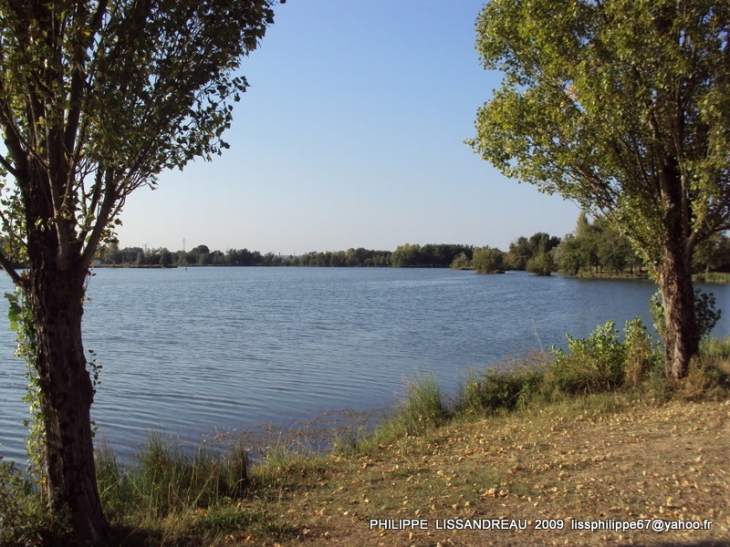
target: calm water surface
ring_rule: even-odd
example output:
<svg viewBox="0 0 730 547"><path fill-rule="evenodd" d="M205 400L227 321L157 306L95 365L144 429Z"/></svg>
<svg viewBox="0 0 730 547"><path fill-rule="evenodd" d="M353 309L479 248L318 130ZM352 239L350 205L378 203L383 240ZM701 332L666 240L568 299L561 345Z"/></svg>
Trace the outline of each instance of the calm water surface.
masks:
<svg viewBox="0 0 730 547"><path fill-rule="evenodd" d="M484 368L509 356L552 345L565 346L565 332L585 337L596 325L613 318L619 325L638 315L649 325L648 300L657 288L648 281L579 280L560 277L536 277L520 272L487 276L441 269L268 268L194 268L162 270L98 269L90 280L84 324L85 349L94 351L103 371L92 414L101 432L121 455L129 455L145 440L147 431L158 430L193 440L214 430L250 430L263 423L312 418L329 409L369 410L394 404L407 380L420 372L432 371L445 391L453 392L469 367ZM0 325L0 449L8 458L22 460L26 406L20 402L25 386L23 363L13 356L14 334L8 330L6 314L1 312ZM730 311L730 286L716 285L707 288L715 293L719 307ZM722 320L714 334L729 335L730 321ZM0 289L11 290L10 282L2 277Z"/></svg>

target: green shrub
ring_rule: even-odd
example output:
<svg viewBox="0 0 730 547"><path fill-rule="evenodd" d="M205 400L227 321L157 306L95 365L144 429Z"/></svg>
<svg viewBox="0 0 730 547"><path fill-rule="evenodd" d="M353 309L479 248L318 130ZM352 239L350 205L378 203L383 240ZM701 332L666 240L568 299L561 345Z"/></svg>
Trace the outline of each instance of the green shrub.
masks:
<svg viewBox="0 0 730 547"><path fill-rule="evenodd" d="M0 547L33 547L41 545L63 545L69 547L78 545L75 541L67 513L58 514L49 510L48 506L44 503L36 485L30 480L24 478L14 462L6 462L0 454Z"/></svg>
<svg viewBox="0 0 730 547"><path fill-rule="evenodd" d="M625 335L624 345L626 349L625 376L624 381L627 387L639 385L649 379L652 375L656 376L662 374L663 368L662 354L659 343L648 332L640 317L626 322L624 331Z"/></svg>
<svg viewBox="0 0 730 547"><path fill-rule="evenodd" d="M595 393L614 389L622 385L625 377L625 365L627 358L627 346L619 340L619 334L613 321L609 321L603 325L598 326L588 338L576 339L567 334L569 352L559 349L551 349L556 361L547 371L547 382L561 392L568 394Z"/></svg>
<svg viewBox="0 0 730 547"><path fill-rule="evenodd" d="M464 413L492 413L499 410L511 410L524 405L532 401L541 393L542 389L544 370L543 366L526 366L522 365L511 369L499 368L493 368L484 372L478 380L471 371L461 391L457 411Z"/></svg>
<svg viewBox="0 0 730 547"><path fill-rule="evenodd" d="M4 461L0 454L0 546L18 545L26 522L26 517L22 508L22 500L25 496L25 482L13 462Z"/></svg>
<svg viewBox="0 0 730 547"><path fill-rule="evenodd" d="M478 273L492 273L503 272L504 268L504 254L501 250L487 246L481 248L477 247L474 249L471 264L472 268Z"/></svg>
<svg viewBox="0 0 730 547"><path fill-rule="evenodd" d="M450 265L450 268L458 270L465 270L471 268L471 262L465 253L461 252L454 258Z"/></svg>
<svg viewBox="0 0 730 547"><path fill-rule="evenodd" d="M555 263L551 253L547 252L543 252L535 256L534 256L527 261L526 268L527 271L539 276L550 276L552 271L556 270Z"/></svg>

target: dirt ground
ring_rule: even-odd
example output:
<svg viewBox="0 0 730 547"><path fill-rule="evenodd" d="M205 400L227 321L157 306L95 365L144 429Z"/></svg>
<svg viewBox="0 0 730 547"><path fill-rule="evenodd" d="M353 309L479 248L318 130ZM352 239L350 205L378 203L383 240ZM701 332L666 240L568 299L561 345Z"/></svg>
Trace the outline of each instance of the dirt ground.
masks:
<svg viewBox="0 0 730 547"><path fill-rule="evenodd" d="M276 503L267 502L267 514L295 530L289 538L277 541L251 535L231 536L224 542L233 545L418 547L472 546L617 545L680 547L716 547L730 545L730 402L673 402L663 405L626 405L621 410L603 411L549 408L471 423L447 426L422 437L408 439L363 455L334 457L314 483L282 489Z"/></svg>

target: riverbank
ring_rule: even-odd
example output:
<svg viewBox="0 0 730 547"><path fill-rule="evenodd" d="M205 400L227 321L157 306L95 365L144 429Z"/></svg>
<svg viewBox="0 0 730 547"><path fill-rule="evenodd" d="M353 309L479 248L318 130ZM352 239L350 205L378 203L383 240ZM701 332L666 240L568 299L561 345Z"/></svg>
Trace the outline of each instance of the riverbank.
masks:
<svg viewBox="0 0 730 547"><path fill-rule="evenodd" d="M217 545L287 547L310 545L372 546L449 545L471 546L498 545L697 545L720 547L730 536L730 477L726 465L730 434L730 403L726 397L708 401L690 385L668 387L664 384L624 391L573 397L549 404L538 404L509 412L502 409L486 417L467 412L439 423L426 403L413 423L423 425L411 434L395 433L388 425L373 437L342 436L332 455L302 454L283 446L274 447L264 464L250 470L247 493L214 506L194 506L169 515L116 514L120 545L128 545L121 536L136 535L148 545ZM708 529L653 531L604 529L595 531L575 528L592 523L612 527L658 521L691 523ZM486 523L489 530L468 529Z"/></svg>
<svg viewBox="0 0 730 547"><path fill-rule="evenodd" d="M299 469L309 476L305 485L283 489L274 506L266 509L255 502L242 505L249 510L267 510L274 520L289 527L284 537L269 539L244 532L234 536L230 544L303 545L392 546L423 545L632 545L724 545L730 537L728 503L729 476L726 468L730 406L725 402L700 402L676 401L659 405L638 405L629 401L589 398L560 406L443 427L419 438L401 440L354 457L334 457L321 467ZM668 523L681 521L713 526L708 530L638 531L599 530L594 532L574 528L588 522L639 524L659 520ZM489 530L447 529L486 523Z"/></svg>
<svg viewBox="0 0 730 547"><path fill-rule="evenodd" d="M97 470L102 503L115 531L112 546L280 546L535 545L725 545L730 537L730 473L726 466L730 434L730 341L705 343L687 378L678 383L661 379L658 355L638 352L649 340L618 341L603 328L591 335L604 337L590 354L536 354L526 361L507 364L500 370L471 375L456 400L446 400L431 376L414 380L401 406L372 433L363 435L355 429L339 431L331 453L306 453L287 442L271 443L262 462L251 464L246 444L234 441L223 456L204 446L192 453L163 438L153 436L132 467L121 468L110 449L97 454ZM0 490L0 504L6 516L2 546L24 544L71 545L62 525L45 514L36 497ZM638 528L667 526L663 533Z"/></svg>

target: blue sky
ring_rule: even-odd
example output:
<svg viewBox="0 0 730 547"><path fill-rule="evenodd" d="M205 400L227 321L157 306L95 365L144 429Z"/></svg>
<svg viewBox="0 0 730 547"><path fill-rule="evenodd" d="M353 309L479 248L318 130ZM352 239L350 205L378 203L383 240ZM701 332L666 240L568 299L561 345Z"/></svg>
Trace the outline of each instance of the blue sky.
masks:
<svg viewBox="0 0 730 547"><path fill-rule="evenodd" d="M251 86L235 106L233 126L224 136L232 147L212 162L197 161L182 171L162 173L158 190L140 189L128 198L118 232L121 246L166 246L172 250L204 244L213 249L243 248L285 254L364 247L389 251L404 243L459 243L496 246L506 250L510 241L541 230L560 236L573 230L579 211L573 203L539 193L534 187L504 178L462 142L473 135L476 110L500 83L500 74L483 70L474 48L474 22L483 2L475 0L291 0L277 9L276 20L258 50L243 61L241 71Z"/></svg>

